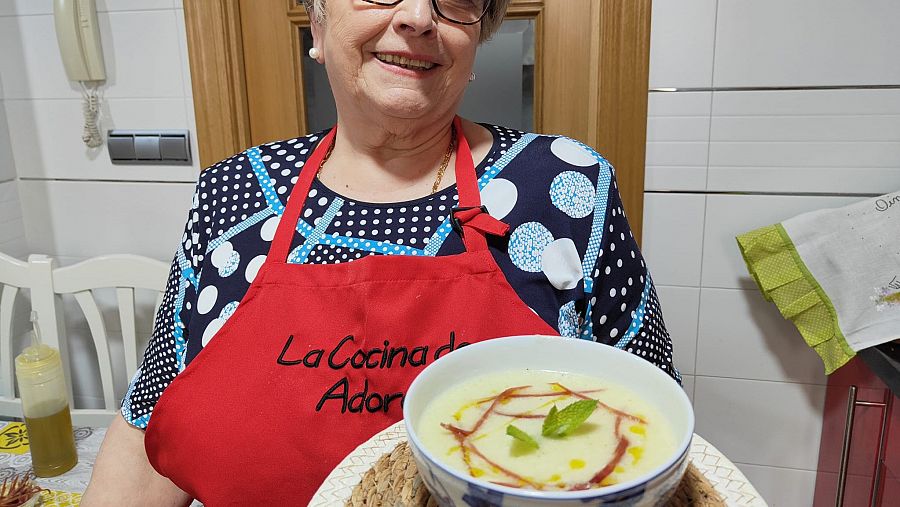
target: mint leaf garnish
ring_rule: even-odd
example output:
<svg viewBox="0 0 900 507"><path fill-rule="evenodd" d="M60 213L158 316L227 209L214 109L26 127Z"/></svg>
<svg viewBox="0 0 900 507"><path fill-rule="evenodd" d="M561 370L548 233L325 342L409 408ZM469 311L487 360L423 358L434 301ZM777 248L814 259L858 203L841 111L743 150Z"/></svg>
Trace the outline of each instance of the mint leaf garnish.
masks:
<svg viewBox="0 0 900 507"><path fill-rule="evenodd" d="M527 433L511 424L506 427L506 434L532 447L537 448L539 447L539 444L530 436Z"/></svg>
<svg viewBox="0 0 900 507"><path fill-rule="evenodd" d="M588 419L588 418L598 406L598 400L586 399L577 401L567 406L561 410L557 410L555 404L551 409L542 426L542 435L546 437L563 437L570 434Z"/></svg>

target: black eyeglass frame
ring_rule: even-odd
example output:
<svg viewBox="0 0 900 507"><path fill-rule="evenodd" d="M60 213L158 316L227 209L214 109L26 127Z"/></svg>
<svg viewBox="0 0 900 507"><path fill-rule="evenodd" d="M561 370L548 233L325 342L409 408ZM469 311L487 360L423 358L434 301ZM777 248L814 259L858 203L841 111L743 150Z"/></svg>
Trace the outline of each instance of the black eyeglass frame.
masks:
<svg viewBox="0 0 900 507"><path fill-rule="evenodd" d="M482 21L490 8L492 1L488 0L485 1L484 11L481 14L475 21L466 22L453 19L445 15L440 9L436 0L431 0L434 11L438 14L438 16L452 23L463 25L473 25ZM382 1L384 0L361 0L369 4L387 7L392 7L397 5L404 0Z"/></svg>

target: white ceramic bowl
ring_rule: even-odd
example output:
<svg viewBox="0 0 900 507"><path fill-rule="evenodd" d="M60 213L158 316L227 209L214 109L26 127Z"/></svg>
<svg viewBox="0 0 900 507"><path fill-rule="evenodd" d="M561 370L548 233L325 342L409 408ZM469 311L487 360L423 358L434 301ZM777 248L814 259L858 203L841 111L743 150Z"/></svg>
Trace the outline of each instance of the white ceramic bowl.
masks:
<svg viewBox="0 0 900 507"><path fill-rule="evenodd" d="M467 346L446 355L423 370L410 386L404 401L404 420L411 448L420 473L428 488L441 507L580 506L662 506L680 482L688 463L687 458L694 427L694 415L689 399L677 383L651 363L616 348L583 340L544 336L519 336L490 340ZM421 414L429 402L452 385L486 373L519 368L537 369L584 374L614 382L629 388L646 401L660 409L675 434L676 450L666 462L641 478L598 489L567 492L542 492L505 487L474 478L443 463L422 445L417 430Z"/></svg>

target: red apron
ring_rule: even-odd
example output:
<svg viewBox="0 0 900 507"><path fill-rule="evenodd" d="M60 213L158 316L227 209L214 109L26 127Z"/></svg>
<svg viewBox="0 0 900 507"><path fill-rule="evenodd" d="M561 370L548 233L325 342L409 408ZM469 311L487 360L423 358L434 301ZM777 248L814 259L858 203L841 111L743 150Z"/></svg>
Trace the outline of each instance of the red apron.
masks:
<svg viewBox="0 0 900 507"><path fill-rule="evenodd" d="M321 141L307 163L289 199L266 260L232 317L180 375L169 385L156 406L145 436L146 452L154 469L209 507L225 505L305 505L334 466L359 444L402 417L402 397L416 374L439 357L469 343L510 335L558 333L519 299L489 252L484 233L505 234L508 227L483 212L469 148L457 118L454 123L458 138L456 173L460 206L454 213L466 247L465 253L440 257L370 256L348 263L320 265L286 263L293 233L318 168L336 128Z"/></svg>

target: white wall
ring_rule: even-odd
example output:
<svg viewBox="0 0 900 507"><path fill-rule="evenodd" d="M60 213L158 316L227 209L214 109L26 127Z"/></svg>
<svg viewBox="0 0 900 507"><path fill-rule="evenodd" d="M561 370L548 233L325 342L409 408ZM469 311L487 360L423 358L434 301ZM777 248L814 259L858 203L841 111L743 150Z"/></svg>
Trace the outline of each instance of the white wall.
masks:
<svg viewBox="0 0 900 507"><path fill-rule="evenodd" d="M662 300L666 321L675 343L675 359L695 404L698 431L737 463L772 506L812 505L826 380L819 357L807 347L794 327L760 296L741 259L733 236L814 209L846 205L867 196L900 189L900 62L895 53L900 37L893 25L900 19L900 3L893 0L871 0L863 7L851 0L654 0L653 7L643 246ZM866 88L872 85L894 85L886 89ZM771 90L766 88L799 87L795 90ZM839 89L811 89L831 85ZM679 91L652 91L672 87Z"/></svg>
<svg viewBox="0 0 900 507"><path fill-rule="evenodd" d="M17 189L21 199L20 228L24 220L24 234L14 253L43 253L59 258L63 266L99 254L132 253L170 261L179 240L199 166L112 166L105 148L88 149L80 141L82 126L80 89L66 78L55 36L51 0L1 0L0 11L0 73L5 95L0 114L9 123L8 143L0 121L0 182L18 177L17 183L0 183L0 235L5 232L4 206ZM189 129L195 140L195 127L182 4L181 0L98 0L99 21L108 80L102 90L101 129ZM102 398L87 327L77 310L66 308L77 406L96 406ZM0 236L0 250L13 249L3 242L11 238ZM113 333L119 326L114 319L106 322ZM113 342L113 354L121 354L121 343ZM118 372L118 385L125 385L124 373ZM193 158L198 157L194 141Z"/></svg>
<svg viewBox="0 0 900 507"><path fill-rule="evenodd" d="M0 252L16 258L23 258L27 251L21 206L19 200L15 169L7 119L3 106L5 101L3 97L2 81L0 81Z"/></svg>
<svg viewBox="0 0 900 507"><path fill-rule="evenodd" d="M15 169L9 135L9 128L5 113L2 80L0 78L0 252L15 258L23 259L26 255L27 249L21 206L19 200ZM24 300L19 296L14 317L13 335L18 336L22 333L24 324L27 320L27 308L20 302ZM4 391L6 387L4 379L0 379L0 391Z"/></svg>

